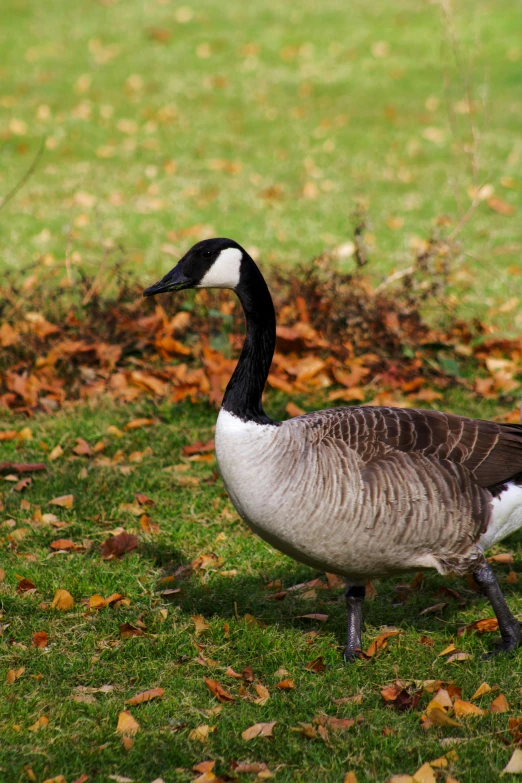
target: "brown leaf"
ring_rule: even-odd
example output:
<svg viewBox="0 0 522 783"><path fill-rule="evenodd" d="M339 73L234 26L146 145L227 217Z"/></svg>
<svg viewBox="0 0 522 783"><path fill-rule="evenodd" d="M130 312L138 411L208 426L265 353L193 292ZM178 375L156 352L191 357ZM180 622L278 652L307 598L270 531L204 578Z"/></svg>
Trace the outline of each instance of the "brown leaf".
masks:
<svg viewBox="0 0 522 783"><path fill-rule="evenodd" d="M217 681L204 677L204 681L207 687L216 698L221 702L228 702L235 701L235 697L228 693Z"/></svg>
<svg viewBox="0 0 522 783"><path fill-rule="evenodd" d="M215 451L215 444L213 439L204 443L202 441L198 441L192 444L184 446L181 453L185 456L189 456L195 454L207 453Z"/></svg>
<svg viewBox="0 0 522 783"><path fill-rule="evenodd" d="M285 679L277 683L275 687L281 690L290 690L295 688L295 684L293 680L291 679Z"/></svg>
<svg viewBox="0 0 522 783"><path fill-rule="evenodd" d="M253 670L251 665L249 665L243 669L241 675L245 682L251 683L254 681L255 677Z"/></svg>
<svg viewBox="0 0 522 783"><path fill-rule="evenodd" d="M270 699L270 695L268 689L263 685L257 682L254 687L259 697L253 700L257 705L262 706Z"/></svg>
<svg viewBox="0 0 522 783"><path fill-rule="evenodd" d="M6 681L8 684L12 684L18 679L22 676L25 671L25 667L20 667L16 669L10 669L7 673L6 677Z"/></svg>
<svg viewBox="0 0 522 783"><path fill-rule="evenodd" d="M511 709L504 695L500 694L499 696L495 698L490 707L490 711L493 713L500 713L507 712Z"/></svg>
<svg viewBox="0 0 522 783"><path fill-rule="evenodd" d="M493 632L498 630L498 620L495 618L487 618L475 621L466 626L462 627L458 629L458 636L463 636L461 635L475 632L480 634Z"/></svg>
<svg viewBox="0 0 522 783"><path fill-rule="evenodd" d="M73 608L74 604L74 600L71 594L66 590L62 589L58 589L55 593L51 606L54 609L65 611Z"/></svg>
<svg viewBox="0 0 522 783"><path fill-rule="evenodd" d="M137 694L131 698L125 701L125 705L126 704L133 706L155 699L161 699L164 694L164 688L155 688L153 689L144 691Z"/></svg>
<svg viewBox="0 0 522 783"><path fill-rule="evenodd" d="M116 733L128 736L134 736L141 728L130 712L126 711L121 711L118 716L118 721L116 729Z"/></svg>
<svg viewBox="0 0 522 783"><path fill-rule="evenodd" d="M66 539L58 539L52 542L48 545L54 550L67 550L74 549L76 545L75 545L73 541Z"/></svg>
<svg viewBox="0 0 522 783"><path fill-rule="evenodd" d="M457 652L449 656L446 660L447 663L464 661L472 659L473 656L469 653L463 652Z"/></svg>
<svg viewBox="0 0 522 783"><path fill-rule="evenodd" d="M348 771L345 776L343 783L357 783L357 780L356 773L352 771Z"/></svg>
<svg viewBox="0 0 522 783"><path fill-rule="evenodd" d="M195 626L196 637L197 636L201 635L204 631L208 630L210 627L206 622L204 617L200 615L196 616L191 616L191 620L192 620Z"/></svg>
<svg viewBox="0 0 522 783"><path fill-rule="evenodd" d="M20 577L17 587L17 593L21 594L28 591L32 590L36 590L35 584L30 580L26 578Z"/></svg>
<svg viewBox="0 0 522 783"><path fill-rule="evenodd" d="M59 496L47 502L52 505L56 505L65 508L69 509L73 507L74 501L74 495L71 494L67 495Z"/></svg>
<svg viewBox="0 0 522 783"><path fill-rule="evenodd" d="M103 559L117 559L122 557L127 553L131 552L138 547L138 538L133 534L129 534L124 531L117 535L109 537L102 546L101 553Z"/></svg>
<svg viewBox="0 0 522 783"><path fill-rule="evenodd" d="M511 570L506 577L505 581L509 584L516 584L518 581L518 577L516 572L512 570Z"/></svg>
<svg viewBox="0 0 522 783"><path fill-rule="evenodd" d="M323 657L319 656L308 663L304 668L309 671L316 673L322 672L326 670L326 667L323 661Z"/></svg>
<svg viewBox="0 0 522 783"><path fill-rule="evenodd" d="M434 605L428 607L422 610L419 614L421 615L433 613L436 613L443 610L447 606L447 602L441 602Z"/></svg>
<svg viewBox="0 0 522 783"><path fill-rule="evenodd" d="M241 737L242 735L243 740L248 741L258 737L273 737L273 729L277 722L276 720L272 722L264 723L257 723L242 732Z"/></svg>
<svg viewBox="0 0 522 783"><path fill-rule="evenodd" d="M119 633L122 638L127 638L144 635L143 630L135 625L127 622L119 626Z"/></svg>
<svg viewBox="0 0 522 783"><path fill-rule="evenodd" d="M373 657L379 651L383 649L387 646L387 640L402 633L402 631L394 629L391 629L380 634L370 645L365 654L368 657Z"/></svg>
<svg viewBox="0 0 522 783"><path fill-rule="evenodd" d="M189 732L189 739L193 741L205 742L208 738L208 734L216 730L216 726L210 726L206 724L202 724Z"/></svg>
<svg viewBox="0 0 522 783"><path fill-rule="evenodd" d="M82 438L76 438L77 442L75 447L73 448L73 452L79 456L85 456L90 457L93 455L93 451L89 444Z"/></svg>
<svg viewBox="0 0 522 783"><path fill-rule="evenodd" d="M48 637L47 632L43 631L33 633L31 647L44 648L48 645Z"/></svg>
<svg viewBox="0 0 522 783"><path fill-rule="evenodd" d="M138 503L143 506L144 505L151 506L151 507L155 505L155 501L153 499L142 493L135 493L135 498Z"/></svg>

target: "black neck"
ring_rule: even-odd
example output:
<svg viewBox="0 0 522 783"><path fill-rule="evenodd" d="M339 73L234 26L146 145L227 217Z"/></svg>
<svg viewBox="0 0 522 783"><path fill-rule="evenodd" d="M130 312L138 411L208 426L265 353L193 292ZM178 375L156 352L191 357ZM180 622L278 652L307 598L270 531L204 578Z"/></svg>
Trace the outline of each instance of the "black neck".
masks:
<svg viewBox="0 0 522 783"><path fill-rule="evenodd" d="M276 329L275 313L272 300L264 278L251 258L243 256L240 284L235 289L242 305L246 319L246 337L238 363L226 389L222 405L224 409L244 420L260 423L272 423L271 419L264 413L262 405L262 395L275 349Z"/></svg>

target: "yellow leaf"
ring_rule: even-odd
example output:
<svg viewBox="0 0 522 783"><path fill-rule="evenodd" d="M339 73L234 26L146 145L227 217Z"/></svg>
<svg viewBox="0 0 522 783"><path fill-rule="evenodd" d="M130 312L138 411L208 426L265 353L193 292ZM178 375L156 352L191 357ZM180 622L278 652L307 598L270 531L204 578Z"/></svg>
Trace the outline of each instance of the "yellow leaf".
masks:
<svg viewBox="0 0 522 783"><path fill-rule="evenodd" d="M74 500L74 496L70 493L69 495L59 496L49 501L49 504L52 504L69 509L73 507Z"/></svg>
<svg viewBox="0 0 522 783"><path fill-rule="evenodd" d="M455 715L460 716L483 716L485 713L485 711L475 705L465 701L459 699L455 699L454 708Z"/></svg>
<svg viewBox="0 0 522 783"><path fill-rule="evenodd" d="M346 775L344 779L343 783L357 783L357 778L355 772L351 771L349 771Z"/></svg>
<svg viewBox="0 0 522 783"><path fill-rule="evenodd" d="M155 688L148 690L144 691L137 694L131 698L125 701L125 704L134 705L149 701L156 698L161 699L164 694L164 688Z"/></svg>
<svg viewBox="0 0 522 783"><path fill-rule="evenodd" d="M63 448L59 445L56 445L51 451L48 457L50 461L56 460L64 454L64 452Z"/></svg>
<svg viewBox="0 0 522 783"><path fill-rule="evenodd" d="M6 679L7 684L13 684L16 680L22 676L25 671L25 667L20 667L16 669L11 669L7 672Z"/></svg>
<svg viewBox="0 0 522 783"><path fill-rule="evenodd" d="M116 729L116 733L117 733L129 736L134 736L141 728L130 712L124 710L119 713L118 717L118 721Z"/></svg>
<svg viewBox="0 0 522 783"><path fill-rule="evenodd" d="M53 600L51 606L53 609L62 610L68 610L74 607L74 600L71 594L66 590L62 589L58 589L56 592Z"/></svg>
<svg viewBox="0 0 522 783"><path fill-rule="evenodd" d="M254 686L259 698L254 699L254 703L259 704L257 705L262 706L271 698L268 689L263 685L258 683Z"/></svg>
<svg viewBox="0 0 522 783"><path fill-rule="evenodd" d="M209 733L215 731L216 727L212 727L206 724L201 724L189 733L189 739L194 741L205 742L208 738Z"/></svg>
<svg viewBox="0 0 522 783"><path fill-rule="evenodd" d="M414 783L436 783L436 779L435 774L430 764L426 762L417 771L414 775L413 778Z"/></svg>
<svg viewBox="0 0 522 783"><path fill-rule="evenodd" d="M41 716L34 724L28 727L28 731L35 732L47 727L49 720L46 716Z"/></svg>
<svg viewBox="0 0 522 783"><path fill-rule="evenodd" d="M484 682L483 682L471 697L471 701L473 701L488 693L492 690L488 683Z"/></svg>
<svg viewBox="0 0 522 783"><path fill-rule="evenodd" d="M449 644L444 650L439 653L437 657L441 657L445 655L453 652L457 649L453 643Z"/></svg>
<svg viewBox="0 0 522 783"><path fill-rule="evenodd" d="M461 726L458 722L450 718L438 702L433 700L427 705L426 713L431 722L434 724L442 726Z"/></svg>

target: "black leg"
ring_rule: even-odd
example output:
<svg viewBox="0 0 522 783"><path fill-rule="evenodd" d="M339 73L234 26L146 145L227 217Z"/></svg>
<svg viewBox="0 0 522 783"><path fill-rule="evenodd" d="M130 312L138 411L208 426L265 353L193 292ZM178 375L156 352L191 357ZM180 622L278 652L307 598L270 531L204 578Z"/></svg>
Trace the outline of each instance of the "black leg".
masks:
<svg viewBox="0 0 522 783"><path fill-rule="evenodd" d="M473 574L474 579L479 586L483 594L487 597L491 604L497 618L502 639L502 642L496 650L485 657L490 658L501 652L510 652L516 649L522 642L521 626L511 612L505 600L493 571L490 565L486 562L478 571Z"/></svg>
<svg viewBox="0 0 522 783"><path fill-rule="evenodd" d="M362 650L361 632L362 618L362 607L365 594L365 586L348 586L345 593L347 605L348 618L347 631L347 641L344 653L344 657L347 662L351 662L360 657Z"/></svg>

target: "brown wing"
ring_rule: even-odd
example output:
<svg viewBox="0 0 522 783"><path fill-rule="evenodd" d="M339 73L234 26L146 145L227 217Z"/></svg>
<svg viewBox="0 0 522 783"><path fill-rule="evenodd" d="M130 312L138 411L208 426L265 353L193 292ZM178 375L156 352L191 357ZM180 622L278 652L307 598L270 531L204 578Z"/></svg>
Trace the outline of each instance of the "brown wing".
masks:
<svg viewBox="0 0 522 783"><path fill-rule="evenodd" d="M522 472L522 425L504 424L482 420L477 420L432 410L406 409L367 406L333 409L311 413L303 416L322 429L325 435L340 439L357 452L365 464L383 457L391 451L416 452L435 460L446 460L463 466L471 473L479 486L489 488L507 481Z"/></svg>

